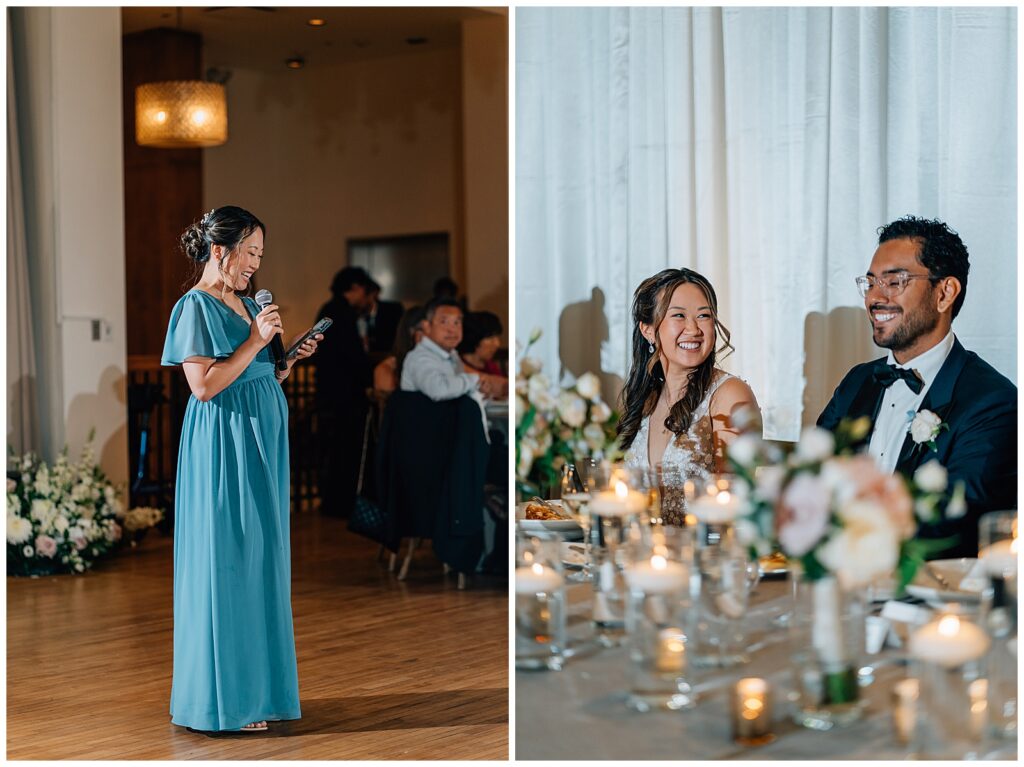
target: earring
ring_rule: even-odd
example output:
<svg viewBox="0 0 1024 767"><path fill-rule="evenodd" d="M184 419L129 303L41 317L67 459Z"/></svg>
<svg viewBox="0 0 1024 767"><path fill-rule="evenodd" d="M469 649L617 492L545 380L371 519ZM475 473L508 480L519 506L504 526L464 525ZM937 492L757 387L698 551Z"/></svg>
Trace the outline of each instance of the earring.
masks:
<svg viewBox="0 0 1024 767"><path fill-rule="evenodd" d="M655 351L655 347L652 341L651 343L650 341L648 351L653 354Z"/></svg>

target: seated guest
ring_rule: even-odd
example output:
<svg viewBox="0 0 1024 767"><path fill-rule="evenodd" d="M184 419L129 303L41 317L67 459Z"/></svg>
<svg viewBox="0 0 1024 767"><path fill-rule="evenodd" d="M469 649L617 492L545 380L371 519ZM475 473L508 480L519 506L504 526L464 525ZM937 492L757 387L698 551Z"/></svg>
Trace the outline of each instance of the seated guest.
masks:
<svg viewBox="0 0 1024 767"><path fill-rule="evenodd" d="M964 516L922 526L919 536L929 538L958 537L955 546L933 556L974 557L978 550L978 519L987 511L1017 508L1017 387L972 351L965 349L951 327L964 302L969 272L968 251L958 234L941 221L906 216L879 229L879 242L866 275L857 278L876 346L889 350L887 356L855 366L842 380L818 421L819 426L833 431L844 418L870 417L874 423L868 438L868 451L883 469L911 476L921 465L935 459L947 469L950 484L963 481L968 510ZM913 427L918 413L936 420L930 440L920 440Z"/></svg>
<svg viewBox="0 0 1024 767"><path fill-rule="evenodd" d="M462 339L462 310L455 300L448 298L434 298L425 307L426 323L425 334L421 341L405 358L400 376L401 390L406 391L419 391L435 401L454 399L464 395L478 392L491 397L494 391L493 384L476 374L467 373L455 349Z"/></svg>
<svg viewBox="0 0 1024 767"><path fill-rule="evenodd" d="M483 311L481 312L470 312L465 315L463 325L463 339L458 348L466 372L479 374L482 378L489 378L500 398L507 397L508 384L507 377L494 357L501 344L502 327L499 318L494 313Z"/></svg>
<svg viewBox="0 0 1024 767"><path fill-rule="evenodd" d="M424 307L414 306L405 312L400 321L395 336L395 341L392 355L386 358L376 366L373 373L374 389L382 393L389 393L399 388L402 365L409 352L418 345L424 334L426 324Z"/></svg>

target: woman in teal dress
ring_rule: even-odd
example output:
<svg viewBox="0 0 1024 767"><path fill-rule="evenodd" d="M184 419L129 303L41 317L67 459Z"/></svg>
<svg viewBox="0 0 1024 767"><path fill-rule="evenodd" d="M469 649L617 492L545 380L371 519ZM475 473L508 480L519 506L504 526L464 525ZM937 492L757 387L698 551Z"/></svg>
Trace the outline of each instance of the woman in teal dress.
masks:
<svg viewBox="0 0 1024 767"><path fill-rule="evenodd" d="M179 451L175 500L174 569L174 663L170 709L173 723L201 731L264 731L268 721L298 719L300 714L290 595L288 408L279 383L290 373L276 370L268 343L284 331L276 305L260 310L252 299L243 296L262 261L265 227L254 215L232 205L213 210L181 235L185 254L203 268L199 280L173 307L161 364L182 365L192 393L186 408ZM322 335L303 345L297 358L310 357Z"/></svg>

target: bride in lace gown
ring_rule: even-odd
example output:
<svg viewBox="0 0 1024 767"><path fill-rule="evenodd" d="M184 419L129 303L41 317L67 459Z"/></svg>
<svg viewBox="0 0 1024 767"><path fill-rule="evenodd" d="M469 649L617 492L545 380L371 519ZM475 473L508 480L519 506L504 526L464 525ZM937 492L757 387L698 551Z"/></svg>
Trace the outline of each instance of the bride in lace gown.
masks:
<svg viewBox="0 0 1024 767"><path fill-rule="evenodd" d="M617 427L628 465L647 468L661 464L664 472L673 474L681 480L706 478L709 474L726 471L725 448L739 433L733 422L733 414L743 407L758 410L752 389L742 380L715 367L717 352L732 350L729 331L719 321L716 293L707 278L689 269L666 269L643 282L635 291L633 303L633 361L621 399L623 415ZM682 525L685 511L680 504L665 502L662 511L665 524Z"/></svg>

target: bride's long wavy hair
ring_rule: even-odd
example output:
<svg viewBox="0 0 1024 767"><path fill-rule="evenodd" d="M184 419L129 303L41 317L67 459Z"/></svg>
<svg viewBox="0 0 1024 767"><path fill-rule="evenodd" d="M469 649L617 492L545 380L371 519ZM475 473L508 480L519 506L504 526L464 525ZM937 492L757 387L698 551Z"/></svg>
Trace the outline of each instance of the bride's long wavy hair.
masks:
<svg viewBox="0 0 1024 767"><path fill-rule="evenodd" d="M652 413L665 384L665 376L660 359L660 346L658 332L668 310L672 296L677 287L684 284L694 284L705 294L712 311L716 334L708 358L689 373L686 390L682 398L673 404L664 425L677 436L690 428L695 410L703 400L712 383L714 369L719 352L731 353L734 349L730 342L731 333L719 320L716 294L710 282L703 275L685 268L663 270L640 284L634 294L632 309L633 328L632 341L632 363L626 384L620 397L621 418L617 428L621 446L624 451L632 445L644 417ZM654 328L654 352L649 351L650 343L641 332L641 322ZM716 348L719 339L723 344Z"/></svg>

